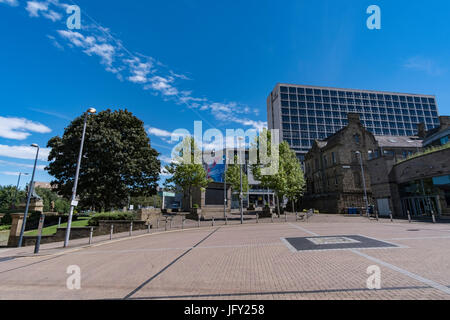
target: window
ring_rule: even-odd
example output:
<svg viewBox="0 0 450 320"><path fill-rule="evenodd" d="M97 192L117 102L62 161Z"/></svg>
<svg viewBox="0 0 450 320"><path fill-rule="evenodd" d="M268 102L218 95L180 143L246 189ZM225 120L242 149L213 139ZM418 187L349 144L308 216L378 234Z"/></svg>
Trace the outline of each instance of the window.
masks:
<svg viewBox="0 0 450 320"><path fill-rule="evenodd" d="M288 91L288 88L286 87L280 87L280 92L285 93L289 92Z"/></svg>
<svg viewBox="0 0 450 320"><path fill-rule="evenodd" d="M354 139L356 144L359 144L360 142L360 137L357 133L355 136L354 134Z"/></svg>
<svg viewBox="0 0 450 320"><path fill-rule="evenodd" d="M332 152L332 163L335 164L337 163L336 158L335 152Z"/></svg>

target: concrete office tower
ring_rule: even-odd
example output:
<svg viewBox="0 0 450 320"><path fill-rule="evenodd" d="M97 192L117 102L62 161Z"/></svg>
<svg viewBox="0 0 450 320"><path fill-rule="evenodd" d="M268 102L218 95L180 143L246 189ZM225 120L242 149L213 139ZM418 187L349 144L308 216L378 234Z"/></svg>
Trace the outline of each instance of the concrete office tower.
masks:
<svg viewBox="0 0 450 320"><path fill-rule="evenodd" d="M296 152L299 159L303 164L305 154L310 150L315 139L325 139L343 128L348 124L347 113L359 113L361 117L361 122L373 135L414 136L418 134L417 127L419 123L425 123L425 130L430 130L439 126L439 116L437 103L434 95L413 94L323 87L288 84L277 84L267 99L268 119L268 129L280 129L280 141L287 141Z"/></svg>

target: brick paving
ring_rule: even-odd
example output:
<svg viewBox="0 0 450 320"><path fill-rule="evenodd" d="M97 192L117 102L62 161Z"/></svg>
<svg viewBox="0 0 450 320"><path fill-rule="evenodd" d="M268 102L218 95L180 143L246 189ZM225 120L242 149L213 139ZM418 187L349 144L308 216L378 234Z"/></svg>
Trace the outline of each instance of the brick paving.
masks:
<svg viewBox="0 0 450 320"><path fill-rule="evenodd" d="M182 231L180 216L174 219L171 230L165 231L165 225L161 223L157 230L135 232L131 238L128 234L116 234L111 242L108 236L96 237L92 246L88 246L86 238L72 241L70 248L62 249L60 243L43 245L39 257L32 254L33 248L9 249L0 249L0 299L180 299L184 300L209 299L241 300L246 299L268 300L277 299L345 299L395 299L450 299L450 224L410 223L397 220L392 223L388 220L373 221L366 218L325 215L315 216L308 221L296 221L295 216L290 215L286 224L283 216L272 223L271 219L260 219L258 225L255 219L250 217L242 226L239 220L217 221L213 227L211 221L203 221L199 229L196 221L187 221ZM340 235L359 235L396 244L399 248L341 250L337 251L310 251L292 252L281 239L285 238ZM366 282L369 275L365 272L369 266L378 265L375 261L381 262L381 290L368 290ZM66 289L67 269L71 265L78 265L81 269L81 290L70 290Z"/></svg>

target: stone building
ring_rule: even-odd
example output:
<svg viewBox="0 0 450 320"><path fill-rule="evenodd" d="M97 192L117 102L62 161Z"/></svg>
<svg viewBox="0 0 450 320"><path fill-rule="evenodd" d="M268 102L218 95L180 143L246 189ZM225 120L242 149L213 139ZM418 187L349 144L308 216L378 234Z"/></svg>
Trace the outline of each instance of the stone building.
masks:
<svg viewBox="0 0 450 320"><path fill-rule="evenodd" d="M305 156L305 174L307 185L307 192L302 200L302 208L315 208L322 212L335 213L344 213L349 208L366 208L365 194L367 194L367 200L368 204L374 204L369 169L367 164L370 159L389 157L396 159L405 159L410 155L422 149L422 141L419 137L396 136L375 136L362 125L359 114L348 113L348 125L325 140L316 140L312 148Z"/></svg>
<svg viewBox="0 0 450 320"><path fill-rule="evenodd" d="M391 211L395 216L406 217L408 212L414 217L431 216L432 212L438 216L450 215L450 146L448 141L450 117L440 117L441 126L427 132L423 131L423 125L419 125L419 134L424 140L423 144L426 152L416 154L408 159L400 159L390 154L377 158L369 159L368 164L372 194L377 208L381 215L388 215ZM436 150L430 150L429 147L441 147Z"/></svg>

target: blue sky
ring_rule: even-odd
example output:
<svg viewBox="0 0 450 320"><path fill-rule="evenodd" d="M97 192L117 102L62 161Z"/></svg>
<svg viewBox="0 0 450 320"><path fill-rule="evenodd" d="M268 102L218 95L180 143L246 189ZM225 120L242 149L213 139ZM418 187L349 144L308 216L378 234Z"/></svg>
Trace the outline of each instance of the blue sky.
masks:
<svg viewBox="0 0 450 320"><path fill-rule="evenodd" d="M162 161L168 158L173 145L167 142L169 132L183 127L193 132L193 121L201 120L205 129L215 127L221 130L259 128L266 123L266 98L277 82L431 94L436 94L441 116L450 114L450 26L447 21L450 5L449 1L377 1L373 0L257 1L153 1L131 0L125 1L79 0L75 3L81 8L82 30L69 30L66 25L66 5L73 5L72 1L54 0L40 1L0 0L0 36L3 44L0 55L0 185L16 184L18 171L31 172L34 150L28 147L32 142L43 146L36 179L49 182L52 178L44 172L47 139L62 133L71 120L92 106L100 110L126 108L144 121L153 145L162 155ZM368 30L366 8L373 3L381 8L381 30Z"/></svg>

